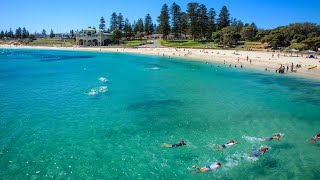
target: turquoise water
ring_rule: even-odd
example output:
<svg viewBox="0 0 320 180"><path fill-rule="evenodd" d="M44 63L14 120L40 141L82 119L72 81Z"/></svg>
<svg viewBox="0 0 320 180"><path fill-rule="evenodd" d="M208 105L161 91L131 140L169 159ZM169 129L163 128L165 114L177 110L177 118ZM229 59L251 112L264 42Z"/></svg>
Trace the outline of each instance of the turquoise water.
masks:
<svg viewBox="0 0 320 180"><path fill-rule="evenodd" d="M214 64L210 65L196 62L158 57L111 53L34 50L16 50L0 49L0 179L44 179L48 178L61 179L210 179L214 178L231 179L318 179L320 175L320 143L315 144L309 143L308 139L320 131L320 82L295 78L243 69L229 68L223 65ZM191 165L204 166L219 160L223 165L214 173L192 174ZM257 160L248 159L247 155L262 145L270 146L271 150ZM256 141L255 138L266 137L278 132L284 133L285 137L279 141L264 142ZM241 143L223 151L213 151L214 147L229 141L231 138ZM184 139L188 146L172 149L160 148L163 143L177 143L180 139ZM109 91L92 96L88 95L89 90L107 85ZM105 77L110 81L105 83L99 81L98 77Z"/></svg>

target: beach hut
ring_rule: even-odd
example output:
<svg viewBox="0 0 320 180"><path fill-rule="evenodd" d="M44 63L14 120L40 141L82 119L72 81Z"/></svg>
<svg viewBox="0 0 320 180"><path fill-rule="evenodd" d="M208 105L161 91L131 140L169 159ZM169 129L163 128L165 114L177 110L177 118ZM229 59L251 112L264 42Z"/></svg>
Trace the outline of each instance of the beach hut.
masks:
<svg viewBox="0 0 320 180"><path fill-rule="evenodd" d="M286 49L286 52L290 52L291 53L291 57L293 53L295 53L299 52L299 50L293 49ZM297 55L298 57L298 54Z"/></svg>
<svg viewBox="0 0 320 180"><path fill-rule="evenodd" d="M316 52L311 50L310 50L306 50L302 52L309 55L306 57L310 58L314 58L315 57L314 53Z"/></svg>

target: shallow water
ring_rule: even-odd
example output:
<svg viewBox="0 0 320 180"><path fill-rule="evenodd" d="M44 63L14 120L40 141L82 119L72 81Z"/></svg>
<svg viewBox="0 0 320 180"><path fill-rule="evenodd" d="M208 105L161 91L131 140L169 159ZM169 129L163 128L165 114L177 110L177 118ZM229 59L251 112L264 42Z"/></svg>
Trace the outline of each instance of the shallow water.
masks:
<svg viewBox="0 0 320 180"><path fill-rule="evenodd" d="M310 144L307 140L320 130L320 82L302 79L285 77L281 75L234 68L216 64L209 65L196 62L152 56L145 56L124 54L62 51L0 49L0 179L43 179L47 178L74 179L210 179L214 178L231 179L255 179L259 178L280 179L318 179L320 175L319 169L320 143ZM214 173L192 174L191 165L204 166L219 160L223 166ZM256 161L246 156L261 145L267 145L272 149ZM231 138L241 143L224 151L213 151L214 147L229 141ZM284 133L285 137L278 142L262 142L258 140L278 132ZM183 138L188 146L172 149L161 148L162 143L176 143ZM89 96L90 89L99 90L100 86L107 86L107 92ZM100 82L99 77L107 77L108 82Z"/></svg>

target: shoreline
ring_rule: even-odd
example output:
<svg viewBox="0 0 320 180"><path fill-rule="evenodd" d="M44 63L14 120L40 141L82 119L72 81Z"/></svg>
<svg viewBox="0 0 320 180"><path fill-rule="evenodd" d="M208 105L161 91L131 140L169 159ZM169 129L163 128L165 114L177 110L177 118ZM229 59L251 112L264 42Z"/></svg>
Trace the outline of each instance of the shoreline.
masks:
<svg viewBox="0 0 320 180"><path fill-rule="evenodd" d="M320 81L320 59L315 59L303 57L294 57L284 56L284 53L280 53L279 57L277 53L257 51L239 51L233 50L211 49L195 49L164 47L138 47L134 48L126 47L57 47L35 46L20 46L0 45L0 48L7 49L31 49L54 50L88 51L91 52L105 52L126 53L133 54L152 55L164 57L184 59L187 60L193 60L206 63L216 63L228 65L231 64L231 67L237 66L239 69L242 63L244 69L253 69L263 71L265 71L266 67L269 73L276 73L276 69L278 69L282 63L285 67L289 66L289 71L282 75L290 77L290 76L316 80ZM298 72L294 73L290 73L290 67L291 63L301 65L301 68L293 68ZM308 66L317 66L316 68L308 70ZM247 56L249 59L247 62Z"/></svg>

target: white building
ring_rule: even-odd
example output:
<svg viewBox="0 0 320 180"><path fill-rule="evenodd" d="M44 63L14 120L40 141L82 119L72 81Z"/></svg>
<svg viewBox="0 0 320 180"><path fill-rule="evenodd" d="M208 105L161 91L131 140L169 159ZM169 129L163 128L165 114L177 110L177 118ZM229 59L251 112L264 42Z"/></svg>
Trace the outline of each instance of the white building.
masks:
<svg viewBox="0 0 320 180"><path fill-rule="evenodd" d="M94 28L89 27L85 29L84 29L76 34L76 45L83 46L106 46L111 42L112 38L112 34L110 33L108 33L102 30L97 30Z"/></svg>

